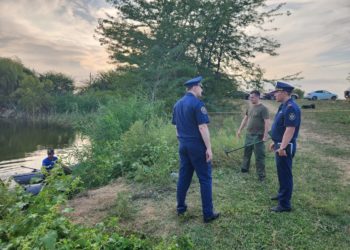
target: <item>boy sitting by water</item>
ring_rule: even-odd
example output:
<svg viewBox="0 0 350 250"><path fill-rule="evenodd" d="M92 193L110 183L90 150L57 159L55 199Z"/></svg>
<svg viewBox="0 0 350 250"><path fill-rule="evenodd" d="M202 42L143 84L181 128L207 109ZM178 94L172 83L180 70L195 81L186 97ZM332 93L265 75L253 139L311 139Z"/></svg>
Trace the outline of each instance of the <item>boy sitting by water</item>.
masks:
<svg viewBox="0 0 350 250"><path fill-rule="evenodd" d="M53 168L55 164L58 160L58 156L57 158L54 154L54 149L50 148L47 151L48 158L47 156L42 162L42 166L46 168L47 171L49 171ZM71 174L72 172L72 171L69 167L63 166L61 163L61 165L63 169L65 174Z"/></svg>

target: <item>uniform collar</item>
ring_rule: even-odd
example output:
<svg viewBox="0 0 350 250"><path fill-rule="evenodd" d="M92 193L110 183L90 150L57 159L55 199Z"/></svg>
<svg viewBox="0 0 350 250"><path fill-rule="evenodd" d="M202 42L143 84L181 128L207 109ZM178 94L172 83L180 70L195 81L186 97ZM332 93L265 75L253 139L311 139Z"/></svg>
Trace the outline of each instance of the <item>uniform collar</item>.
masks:
<svg viewBox="0 0 350 250"><path fill-rule="evenodd" d="M187 96L191 96L195 97L195 95L194 94L190 92L186 92L185 96L186 95Z"/></svg>
<svg viewBox="0 0 350 250"><path fill-rule="evenodd" d="M294 99L290 98L284 103L283 102L283 106L286 106L293 102L293 100Z"/></svg>

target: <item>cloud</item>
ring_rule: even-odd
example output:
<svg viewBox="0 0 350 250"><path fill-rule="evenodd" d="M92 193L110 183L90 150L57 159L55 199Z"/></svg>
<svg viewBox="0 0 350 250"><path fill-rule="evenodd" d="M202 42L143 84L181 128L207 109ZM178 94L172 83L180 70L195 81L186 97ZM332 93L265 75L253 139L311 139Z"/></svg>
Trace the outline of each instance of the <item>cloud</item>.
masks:
<svg viewBox="0 0 350 250"><path fill-rule="evenodd" d="M112 8L103 0L87 0L83 1L55 0L48 1L42 0L14 0L12 1L0 1L0 7L2 14L0 17L0 52L1 56L11 57L18 56L23 62L27 66L41 72L53 70L71 75L77 80L87 79L90 72L94 73L112 68L108 61L108 56L105 50L93 36L97 23L97 19L104 16L104 12L111 12Z"/></svg>
<svg viewBox="0 0 350 250"><path fill-rule="evenodd" d="M11 1L0 1L1 14L0 19L0 55L8 57L18 56L23 62L27 66L41 72L52 70L69 74L79 81L88 78L90 72L94 73L114 67L108 63L108 55L106 51L93 36L97 23L97 19L104 17L106 13L115 14L116 10L104 0L13 0ZM279 56L273 57L265 55L258 55L255 61L266 69L268 77L275 78L301 71L305 79L294 83L302 86L307 91L322 87L341 94L344 88L349 84L345 79L350 71L350 2L346 0L291 0L283 7L284 11L290 10L292 15L277 17L270 27L278 27L278 31L265 33L281 42L282 47L277 50ZM279 0L269 0L268 4L275 5L285 1Z"/></svg>
<svg viewBox="0 0 350 250"><path fill-rule="evenodd" d="M322 87L330 90L342 95L346 86L350 84L345 79L350 71L350 50L349 46L350 42L350 4L348 0L336 0L332 1L322 0L294 0L288 1L283 10L291 10L292 15L280 17L276 19L273 25L280 28L276 31L268 34L278 39L281 44L281 48L277 50L280 56L272 57L265 55L259 55L255 61L265 68L269 77L273 78L280 77L292 73L303 71L304 80L295 83L301 85L303 89L310 91ZM270 1L271 5L281 1Z"/></svg>

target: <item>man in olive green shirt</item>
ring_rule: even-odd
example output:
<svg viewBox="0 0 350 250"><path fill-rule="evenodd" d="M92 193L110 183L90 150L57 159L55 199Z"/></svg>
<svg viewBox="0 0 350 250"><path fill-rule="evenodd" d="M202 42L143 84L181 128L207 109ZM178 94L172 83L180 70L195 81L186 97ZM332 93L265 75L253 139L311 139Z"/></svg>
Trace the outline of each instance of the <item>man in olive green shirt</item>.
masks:
<svg viewBox="0 0 350 250"><path fill-rule="evenodd" d="M260 91L255 90L250 93L249 99L251 104L247 110L245 115L237 132L237 137L241 136L242 129L247 125L247 131L245 141L245 145L252 144L261 141L263 141L254 145L245 147L242 167L241 172L245 173L249 172L250 162L253 150L254 151L256 162L256 168L258 177L261 182L265 179L265 144L264 142L268 140L269 123L269 114L268 110L260 101Z"/></svg>

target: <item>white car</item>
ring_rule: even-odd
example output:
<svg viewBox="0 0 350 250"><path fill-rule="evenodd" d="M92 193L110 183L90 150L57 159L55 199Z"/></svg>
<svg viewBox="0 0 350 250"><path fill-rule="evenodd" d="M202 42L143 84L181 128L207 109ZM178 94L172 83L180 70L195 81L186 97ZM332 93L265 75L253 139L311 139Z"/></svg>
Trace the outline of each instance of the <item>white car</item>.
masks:
<svg viewBox="0 0 350 250"><path fill-rule="evenodd" d="M335 100L339 97L337 95L328 91L324 90L316 90L318 91L314 91L307 94L304 98L310 100Z"/></svg>

